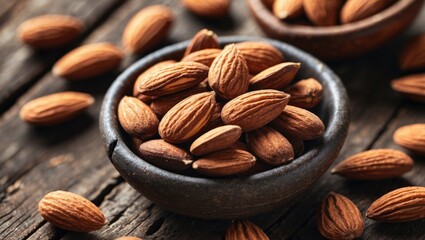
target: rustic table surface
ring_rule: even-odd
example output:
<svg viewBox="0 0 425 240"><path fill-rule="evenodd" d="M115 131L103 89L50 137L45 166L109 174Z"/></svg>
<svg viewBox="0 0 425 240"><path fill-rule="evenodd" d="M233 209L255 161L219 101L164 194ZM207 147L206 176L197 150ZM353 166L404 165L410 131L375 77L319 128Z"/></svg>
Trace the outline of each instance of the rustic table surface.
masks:
<svg viewBox="0 0 425 240"><path fill-rule="evenodd" d="M107 158L99 135L98 124L98 115L104 93L119 72L88 82L71 84L60 79L55 79L50 72L51 67L58 58L77 45L88 42L110 41L119 44L123 29L130 17L144 6L159 2L169 5L174 9L177 18L168 44L188 39L202 28L210 28L220 35L264 35L250 15L244 0L234 0L229 18L218 21L205 21L187 12L175 0L147 1L100 0L96 1L80 0L0 0L0 109L1 113L0 128L1 135L0 142L0 239L111 239L125 235L135 235L147 239L222 239L230 221L207 221L188 218L161 209L138 193L124 182ZM404 99L390 89L389 81L401 75L397 67L397 58L400 47L411 36L425 31L425 9L408 31L384 47L360 58L329 64L343 81L350 95L352 111L352 119L348 137L337 161L357 152L373 148L400 148L392 141L392 134L398 126L425 121L425 106ZM410 185L425 185L425 159L414 156L416 167L402 178L371 182L351 182L327 173L297 201L273 212L251 218L273 239L321 239L315 220L316 210L323 196L332 190L347 196L358 205L363 214L371 203L380 196L393 189ZM85 196L100 207L109 221L108 226L89 234L74 233L61 230L44 221L37 211L37 204L44 194L57 189L71 191ZM37 53L16 41L16 29L25 19L45 13L61 13L74 15L83 20L87 26L84 34L74 46L44 53ZM63 125L45 128L34 128L19 120L19 111L24 102L39 96L65 90L74 90L92 93L96 98L96 104L85 114ZM363 239L425 239L425 221L400 224L384 224L367 220ZM121 71L142 56L125 58Z"/></svg>

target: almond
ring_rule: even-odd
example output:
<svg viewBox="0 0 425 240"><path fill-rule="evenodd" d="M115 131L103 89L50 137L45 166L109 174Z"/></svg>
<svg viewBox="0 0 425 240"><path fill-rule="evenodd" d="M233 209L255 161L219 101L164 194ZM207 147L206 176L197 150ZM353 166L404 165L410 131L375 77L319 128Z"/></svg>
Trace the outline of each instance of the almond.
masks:
<svg viewBox="0 0 425 240"><path fill-rule="evenodd" d="M193 52L206 49L214 49L219 48L218 38L216 34L212 31L206 29L202 29L204 30L199 31L192 39L185 51L184 56L186 56Z"/></svg>
<svg viewBox="0 0 425 240"><path fill-rule="evenodd" d="M283 91L291 95L291 98L288 105L291 105L302 108L307 109L315 107L320 101L322 97L323 92L323 88L320 82L312 78L302 80L290 86Z"/></svg>
<svg viewBox="0 0 425 240"><path fill-rule="evenodd" d="M425 69L425 34L420 34L409 41L403 49L400 56L399 63L400 69L404 71L418 70Z"/></svg>
<svg viewBox="0 0 425 240"><path fill-rule="evenodd" d="M202 64L194 62L179 62L174 64L164 66L161 68L150 72L145 75L140 76L137 80L139 83L138 91L143 94L154 96L161 96L178 92L197 86L200 83L207 77L209 68Z"/></svg>
<svg viewBox="0 0 425 240"><path fill-rule="evenodd" d="M273 4L273 8L272 8L274 15L278 18L282 20L289 19L294 19L300 17L303 13L303 0L275 0Z"/></svg>
<svg viewBox="0 0 425 240"><path fill-rule="evenodd" d="M115 69L120 65L123 55L117 47L110 43L95 43L93 44L88 44L77 48L68 53L56 62L52 70L53 75L70 80L81 80L99 76Z"/></svg>
<svg viewBox="0 0 425 240"><path fill-rule="evenodd" d="M367 210L366 215L367 217L376 221L393 222L404 222L413 221L425 218L425 188L413 186L414 187L405 187L397 189L386 194L382 196L371 204L371 205Z"/></svg>
<svg viewBox="0 0 425 240"><path fill-rule="evenodd" d="M221 53L216 57L211 66L209 71L208 78L209 86L216 92L218 96L224 99L229 100L234 98L246 92L247 92L249 84L248 73L248 68L245 60L242 56L237 49L234 44L225 47Z"/></svg>
<svg viewBox="0 0 425 240"><path fill-rule="evenodd" d="M172 11L169 7L162 5L154 5L142 9L131 18L124 30L122 39L122 43L126 51L132 53L141 53L146 52L165 40L170 30L175 17Z"/></svg>
<svg viewBox="0 0 425 240"><path fill-rule="evenodd" d="M266 126L247 133L246 136L246 140L249 147L253 154L261 160L271 165L281 165L290 161L294 159L294 152L292 147L289 141L281 134L277 131L269 127Z"/></svg>
<svg viewBox="0 0 425 240"><path fill-rule="evenodd" d="M214 49L210 48L212 49L205 49L194 52L184 57L181 61L184 62L196 62L201 63L209 67L210 67L216 57L220 54L222 50L220 49Z"/></svg>
<svg viewBox="0 0 425 240"><path fill-rule="evenodd" d="M156 134L158 129L159 121L154 112L144 103L136 98L132 97L124 96L121 100L118 106L118 119L120 123L123 128L129 135L142 139L146 139L151 137Z"/></svg>
<svg viewBox="0 0 425 240"><path fill-rule="evenodd" d="M293 136L299 138L303 140L310 140L315 139L319 137L324 134L325 127L321 119L311 112L304 109L288 105L275 120L272 121L271 125L277 130L286 136Z"/></svg>
<svg viewBox="0 0 425 240"><path fill-rule="evenodd" d="M87 199L74 193L62 191L55 191L47 194L39 201L38 208L39 212L45 220L58 227L67 230L77 232L88 232L97 230L103 227L108 222L99 208Z"/></svg>
<svg viewBox="0 0 425 240"><path fill-rule="evenodd" d="M140 84L141 79L142 79L151 72L155 71L162 68L162 67L174 64L177 61L173 60L167 60L155 64L150 67L141 74L139 76L136 80L133 87L133 96L146 103L147 104L149 104L155 97L142 94L138 92L138 87Z"/></svg>
<svg viewBox="0 0 425 240"><path fill-rule="evenodd" d="M209 1L187 0L181 0L182 5L193 13L202 17L213 18L219 18L225 16L228 12L230 5L231 1L229 0L219 0Z"/></svg>
<svg viewBox="0 0 425 240"><path fill-rule="evenodd" d="M344 196L331 192L323 200L318 215L317 222L319 231L325 238L332 239L354 239L359 238L363 234L364 230L364 222L361 213L355 204L351 200Z"/></svg>
<svg viewBox="0 0 425 240"><path fill-rule="evenodd" d="M179 171L184 170L190 167L193 161L192 157L189 153L182 149L169 143L168 143L161 139L157 139L155 140L150 140L141 144L139 147L139 153L142 158L152 164L167 170L175 171Z"/></svg>
<svg viewBox="0 0 425 240"><path fill-rule="evenodd" d="M380 12L394 2L394 0L347 0L343 7L341 11L341 23L345 24L355 22L367 18Z"/></svg>
<svg viewBox="0 0 425 240"><path fill-rule="evenodd" d="M424 122L419 124L414 124L401 127L396 130L393 136L393 140L398 144L403 147L419 155L425 156L425 126Z"/></svg>
<svg viewBox="0 0 425 240"><path fill-rule="evenodd" d="M318 26L330 26L337 25L339 17L340 10L343 4L343 0L328 0L324 1L312 0L304 0L303 3L305 12L307 16L311 22Z"/></svg>
<svg viewBox="0 0 425 240"><path fill-rule="evenodd" d="M257 74L266 69L273 66L283 62L284 57L281 51L272 45L266 42L255 41L247 42L243 42L235 44L235 45L243 56L247 63L248 69L251 74Z"/></svg>
<svg viewBox="0 0 425 240"><path fill-rule="evenodd" d="M300 67L300 63L286 62L274 66L267 69L261 72L253 77L249 80L250 88L254 90L267 89L274 89L279 90L285 87L290 84L290 83L294 78L298 71Z"/></svg>
<svg viewBox="0 0 425 240"><path fill-rule="evenodd" d="M205 175L210 176L226 176L238 174L246 171L254 165L256 160L254 156L248 152L242 150L230 149L226 149L203 157L193 163L192 167L198 172Z"/></svg>
<svg viewBox="0 0 425 240"><path fill-rule="evenodd" d="M22 23L19 28L19 37L21 41L35 48L44 49L50 49L63 46L69 43L75 39L83 32L84 26L82 22L76 18L71 16L61 15L44 15L29 19Z"/></svg>
<svg viewBox="0 0 425 240"><path fill-rule="evenodd" d="M154 113L159 116L163 116L173 107L178 103L186 98L191 96L202 92L205 92L209 89L204 85L200 85L195 87L184 91L172 94L163 96L153 100L150 106Z"/></svg>
<svg viewBox="0 0 425 240"><path fill-rule="evenodd" d="M51 125L61 123L70 119L74 117L79 114L90 106L94 103L94 99L91 95L83 93L77 92L61 92L48 95L38 98L32 100L26 103L22 108L20 112L20 116L23 121L36 125Z"/></svg>
<svg viewBox="0 0 425 240"><path fill-rule="evenodd" d="M246 132L254 130L264 126L277 117L282 112L291 97L287 94L276 90L257 90L259 91L254 91L243 94L225 104L221 113L222 120L227 124L240 126L244 132Z"/></svg>
<svg viewBox="0 0 425 240"><path fill-rule="evenodd" d="M414 75L410 75L391 81L391 85L394 90L402 94L415 101L425 103L425 74L412 74Z"/></svg>
<svg viewBox="0 0 425 240"><path fill-rule="evenodd" d="M225 236L225 240L239 240L243 239L248 240L269 240L268 236L265 234L263 230L253 223L247 220L234 220L226 232Z"/></svg>
<svg viewBox="0 0 425 240"><path fill-rule="evenodd" d="M377 180L398 177L409 171L413 168L413 160L403 152L397 150L387 149L375 149L356 154L342 161L333 168L331 172L338 174L350 179L359 180Z"/></svg>
<svg viewBox="0 0 425 240"><path fill-rule="evenodd" d="M215 107L215 97L213 92L209 92L205 93L200 93L187 98L180 102L167 112L167 113L162 119L159 126L159 135L166 141L172 143L177 143L187 141L196 135L209 122Z"/></svg>
<svg viewBox="0 0 425 240"><path fill-rule="evenodd" d="M221 150L225 149L233 145L241 136L242 130L239 126L233 125L226 125L219 127L215 128L209 131L198 138L193 142L190 148L190 152L195 155L204 155L212 153Z"/></svg>

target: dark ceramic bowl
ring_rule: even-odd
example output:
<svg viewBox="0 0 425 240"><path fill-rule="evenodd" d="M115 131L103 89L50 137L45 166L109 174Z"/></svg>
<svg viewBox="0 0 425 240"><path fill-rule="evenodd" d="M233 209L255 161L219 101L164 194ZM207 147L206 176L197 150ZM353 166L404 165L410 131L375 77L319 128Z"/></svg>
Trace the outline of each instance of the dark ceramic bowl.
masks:
<svg viewBox="0 0 425 240"><path fill-rule="evenodd" d="M222 179L193 177L170 172L159 168L143 160L131 151L124 132L120 128L117 118L117 106L123 95L130 94L134 82L138 75L150 66L162 60L175 59L180 59L188 43L187 41L169 46L153 53L136 62L116 79L106 94L103 104L100 117L100 130L109 158L115 167L129 184L146 197L164 208L177 213L188 216L207 219L228 219L245 217L259 214L273 209L289 202L315 182L329 167L339 153L345 139L349 123L349 109L346 91L338 77L325 65L310 55L287 44L272 40L249 37L224 37L219 39L222 45L237 42L253 40L262 40L271 43L285 54L287 60L302 62L302 67L297 78L314 77L322 83L324 88L323 99L315 111L327 126L323 137L309 144L304 154L289 164L247 177L226 178Z"/></svg>
<svg viewBox="0 0 425 240"><path fill-rule="evenodd" d="M383 11L373 16L360 21L348 24L328 27L306 26L288 24L281 21L273 15L273 14L261 0L246 0L254 17L265 33L270 37L284 41L294 45L324 60L334 60L343 59L360 55L370 51L382 45L396 36L409 26L416 17L421 9L424 0L406 0L398 1Z"/></svg>

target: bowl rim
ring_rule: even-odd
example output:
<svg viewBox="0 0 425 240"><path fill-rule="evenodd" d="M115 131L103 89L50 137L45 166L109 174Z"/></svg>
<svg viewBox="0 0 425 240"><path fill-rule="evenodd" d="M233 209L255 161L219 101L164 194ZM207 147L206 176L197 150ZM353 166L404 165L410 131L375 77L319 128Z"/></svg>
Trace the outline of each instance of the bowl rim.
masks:
<svg viewBox="0 0 425 240"><path fill-rule="evenodd" d="M323 36L330 36L328 35L337 36L344 35L361 31L364 31L382 23L395 16L400 12L408 8L417 1L424 1L422 0L409 0L397 1L382 11L374 15L358 21L350 23L333 26L306 26L286 23L276 17L264 3L262 0L247 0L251 12L257 20L268 24L271 31L289 35Z"/></svg>
<svg viewBox="0 0 425 240"><path fill-rule="evenodd" d="M326 169L331 165L343 144L348 131L348 127L350 120L350 112L348 95L343 84L337 75L327 66L319 60L311 55L291 45L279 41L266 38L247 36L228 36L219 38L220 45L225 44L247 41L264 41L276 46L280 46L286 49L284 53L301 56L309 59L315 63L315 69L326 75L333 80L328 82L330 88L337 88L341 91L334 91L330 98L335 107L334 111L330 114L326 129L323 135L315 146L290 163L262 172L248 176L224 178L196 177L184 175L168 171L155 166L137 156L126 143L120 132L118 120L116 116L118 101L115 95L119 94L125 82L135 74L137 74L148 67L159 61L164 60L163 56L171 55L184 50L189 43L189 40L174 44L163 48L147 55L134 63L118 76L109 88L104 98L100 113L99 124L102 139L109 158L115 167L114 159L114 155L124 156L125 161L124 165L131 165L139 169L145 173L149 172L157 176L170 182L184 182L198 186L214 186L226 184L233 186L241 186L259 181L261 182L269 180L278 175L308 165L311 160L321 153L317 149L320 145L325 148L336 145L336 154L328 165ZM337 145L334 140L336 140L340 140Z"/></svg>

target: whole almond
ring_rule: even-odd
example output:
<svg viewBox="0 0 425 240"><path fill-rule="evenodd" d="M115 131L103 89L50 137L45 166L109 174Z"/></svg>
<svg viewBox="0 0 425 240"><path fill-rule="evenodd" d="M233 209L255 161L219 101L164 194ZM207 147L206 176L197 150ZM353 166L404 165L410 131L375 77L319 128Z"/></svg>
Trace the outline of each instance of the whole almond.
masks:
<svg viewBox="0 0 425 240"><path fill-rule="evenodd" d="M337 25L338 23L340 10L343 4L343 0L328 0L324 1L312 0L303 0L303 4L305 12L307 16L311 22L318 26L330 26Z"/></svg>
<svg viewBox="0 0 425 240"><path fill-rule="evenodd" d="M400 69L405 71L418 70L425 69L425 34L420 34L409 41L403 49L400 56L399 63Z"/></svg>
<svg viewBox="0 0 425 240"><path fill-rule="evenodd" d="M294 106L307 109L315 107L320 101L322 97L323 92L323 88L321 84L316 79L311 78L302 80L290 86L283 91L291 95L291 100L290 98L289 104Z"/></svg>
<svg viewBox="0 0 425 240"><path fill-rule="evenodd" d="M74 117L82 112L94 103L94 99L91 95L83 93L77 92L61 92L48 95L38 98L32 100L26 103L22 108L20 112L20 116L23 121L36 125L51 125L61 123L70 119Z"/></svg>
<svg viewBox="0 0 425 240"><path fill-rule="evenodd" d="M294 19L300 17L303 13L303 0L275 0L272 7L273 7L273 12L276 17L282 20L287 19Z"/></svg>
<svg viewBox="0 0 425 240"><path fill-rule="evenodd" d="M220 54L222 50L220 49L216 49L210 48L212 49L205 49L194 52L184 57L181 61L184 62L196 62L201 63L209 67L210 67L216 57Z"/></svg>
<svg viewBox="0 0 425 240"><path fill-rule="evenodd" d="M273 66L278 64L284 61L284 57L281 51L272 45L266 42L254 41L249 41L245 42L241 42L236 44L235 45L243 56L247 63L248 69L251 74L257 74L266 69Z"/></svg>
<svg viewBox="0 0 425 240"><path fill-rule="evenodd" d="M289 102L290 96L283 92L275 90L258 90L243 94L225 104L221 113L222 120L227 124L240 126L244 132L246 132L254 130L264 126L280 115L288 102Z"/></svg>
<svg viewBox="0 0 425 240"><path fill-rule="evenodd" d="M191 155L186 151L176 146L166 142L162 139L157 139L153 140L150 140L141 144L138 152L143 159L154 165L162 168L168 170L175 171L179 171L184 170L190 167L193 161Z"/></svg>
<svg viewBox="0 0 425 240"><path fill-rule="evenodd" d="M38 208L39 212L45 220L58 227L67 230L77 232L88 232L97 230L103 227L108 222L99 208L87 199L74 193L62 191L55 191L47 194L39 201Z"/></svg>
<svg viewBox="0 0 425 240"><path fill-rule="evenodd" d="M138 99L133 97L124 96L121 100L118 106L118 119L120 124L127 133L132 136L142 139L147 139L151 137L156 134L158 129L159 121L154 112L144 103Z"/></svg>
<svg viewBox="0 0 425 240"><path fill-rule="evenodd" d="M398 128L395 132L393 136L393 140L398 144L403 147L419 155L425 156L425 123L419 123L421 124L416 124L408 125Z"/></svg>
<svg viewBox="0 0 425 240"><path fill-rule="evenodd" d="M207 86L203 85L199 85L197 86L184 91L168 95L165 95L154 100L151 102L150 106L154 113L159 116L163 116L173 107L178 103L188 97L199 93L208 91L208 90Z"/></svg>
<svg viewBox="0 0 425 240"><path fill-rule="evenodd" d="M140 84L141 79L142 79L151 72L155 71L164 67L165 66L174 64L177 61L173 60L167 60L160 62L153 65L146 70L141 74L139 76L136 80L133 87L133 96L146 103L147 104L149 104L155 97L142 94L138 92L138 87Z"/></svg>
<svg viewBox="0 0 425 240"><path fill-rule="evenodd" d="M249 80L250 88L254 90L267 89L273 89L280 90L289 85L294 78L298 71L300 67L300 63L286 62L274 66L267 69L261 72L253 77Z"/></svg>
<svg viewBox="0 0 425 240"><path fill-rule="evenodd" d="M142 53L147 51L156 46L166 38L170 30L175 17L172 11L169 7L162 5L154 5L142 9L131 18L124 30L122 39L122 43L126 51L132 53Z"/></svg>
<svg viewBox="0 0 425 240"><path fill-rule="evenodd" d="M404 222L413 221L425 218L425 188L413 186L414 187L405 187L397 189L386 194L382 196L371 204L371 205L367 210L366 215L367 217L376 221L393 222Z"/></svg>
<svg viewBox="0 0 425 240"><path fill-rule="evenodd" d="M344 196L331 192L322 200L321 208L319 209L317 221L319 232L326 238L331 239L355 239L359 237L363 234L364 228L364 222L361 213L355 204L351 200Z"/></svg>
<svg viewBox="0 0 425 240"><path fill-rule="evenodd" d="M394 90L402 94L415 101L425 103L425 74L412 74L414 75L410 75L391 81L391 85L393 89Z"/></svg>
<svg viewBox="0 0 425 240"><path fill-rule="evenodd" d="M393 0L347 0L343 7L341 11L341 23L345 24L355 22L369 17L378 13L387 7L395 1Z"/></svg>
<svg viewBox="0 0 425 240"><path fill-rule="evenodd" d="M75 49L68 53L56 62L52 70L53 75L61 77L70 80L81 80L99 76L115 69L119 66L123 56L122 52L117 47L110 43L94 43L90 44L84 45Z"/></svg>
<svg viewBox="0 0 425 240"><path fill-rule="evenodd" d="M286 136L292 136L297 137L303 140L308 140L315 139L319 137L324 134L325 127L321 119L311 112L304 109L288 105L285 108L277 118L272 121L271 125L277 130Z"/></svg>
<svg viewBox="0 0 425 240"><path fill-rule="evenodd" d="M211 130L201 136L194 141L190 147L191 153L195 155L204 155L212 153L221 150L225 149L233 145L241 136L242 130L239 126L233 125L226 125L224 126L218 127Z"/></svg>
<svg viewBox="0 0 425 240"><path fill-rule="evenodd" d="M211 66L209 70L208 77L209 86L216 92L218 96L224 99L229 100L234 98L246 92L247 92L249 84L248 74L249 74L247 65L245 60L233 43L225 47L221 53L216 57Z"/></svg>
<svg viewBox="0 0 425 240"><path fill-rule="evenodd" d="M253 154L261 160L271 165L281 165L290 161L294 159L294 152L292 147L289 141L281 134L277 131L269 127L266 126L247 133L246 136L246 140L249 147Z"/></svg>
<svg viewBox="0 0 425 240"><path fill-rule="evenodd" d="M82 22L76 18L71 16L61 15L44 15L29 19L22 23L19 28L19 37L21 41L35 48L44 49L50 49L63 46L69 43L75 39L83 32L84 26Z"/></svg>
<svg viewBox="0 0 425 240"><path fill-rule="evenodd" d="M359 180L377 180L398 177L411 170L413 167L414 162L410 157L401 151L389 149L374 149L353 155L339 163L330 172L338 174L350 179Z"/></svg>
<svg viewBox="0 0 425 240"><path fill-rule="evenodd" d="M208 49L215 49L219 48L218 38L216 34L214 32L207 29L204 29L195 34L185 51L184 56L186 56L191 53L194 52L201 50Z"/></svg>
<svg viewBox="0 0 425 240"><path fill-rule="evenodd" d="M225 236L225 240L239 240L243 239L248 240L269 240L268 236L265 234L263 230L253 223L247 220L234 220L227 230Z"/></svg>
<svg viewBox="0 0 425 240"><path fill-rule="evenodd" d="M188 0L181 0L182 5L193 13L202 17L213 18L219 18L224 16L227 14L230 7L231 0L220 0L208 1Z"/></svg>
<svg viewBox="0 0 425 240"><path fill-rule="evenodd" d="M179 62L174 64L164 66L160 68L150 72L145 75L139 76L140 79L136 79L139 83L138 91L143 94L154 96L161 96L178 92L197 86L200 83L208 76L208 72L209 68L201 63L191 62Z"/></svg>
<svg viewBox="0 0 425 240"><path fill-rule="evenodd" d="M167 112L160 122L159 131L160 136L166 141L172 143L177 143L187 141L196 135L209 122L215 107L215 96L213 92L208 92L206 93L200 93L187 98L180 102Z"/></svg>
<svg viewBox="0 0 425 240"><path fill-rule="evenodd" d="M204 175L211 176L227 176L242 173L254 166L256 159L253 155L248 152L242 150L232 149L226 149L203 157L197 160L192 164L192 168L198 172Z"/></svg>

